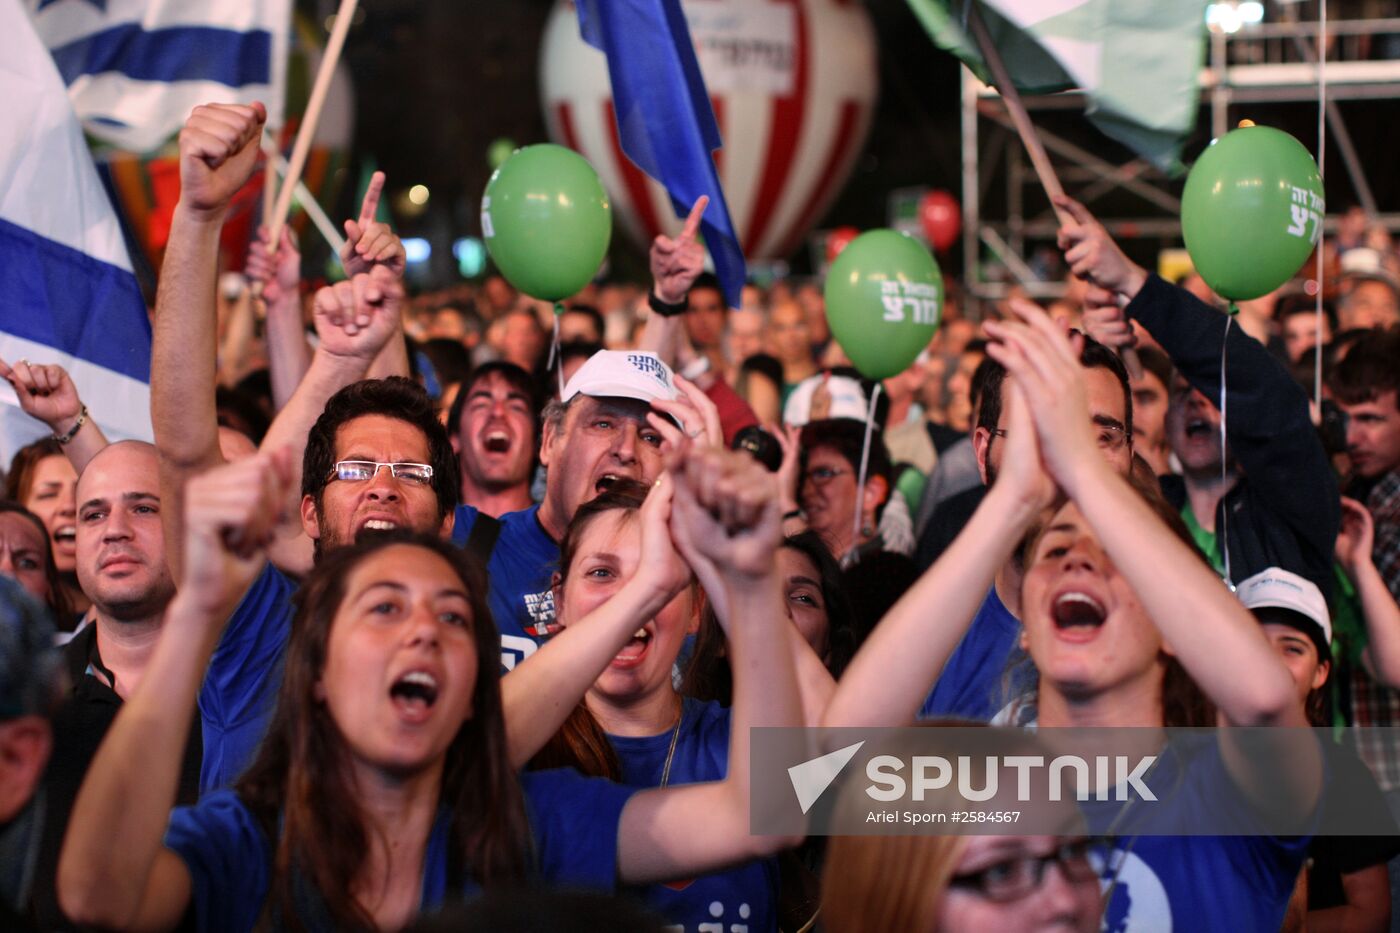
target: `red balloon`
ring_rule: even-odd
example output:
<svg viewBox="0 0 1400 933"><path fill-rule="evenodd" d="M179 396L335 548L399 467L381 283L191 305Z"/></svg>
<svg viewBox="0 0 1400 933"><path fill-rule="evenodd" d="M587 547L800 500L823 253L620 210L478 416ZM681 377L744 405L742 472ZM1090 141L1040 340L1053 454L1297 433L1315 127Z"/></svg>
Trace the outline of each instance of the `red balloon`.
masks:
<svg viewBox="0 0 1400 933"><path fill-rule="evenodd" d="M961 231L961 217L959 204L952 194L941 189L930 191L921 199L919 213L921 225L927 239L937 252L946 251L956 242Z"/></svg>
<svg viewBox="0 0 1400 933"><path fill-rule="evenodd" d="M833 262L845 247L858 236L860 232L857 228L850 226L843 226L831 230L827 235L825 245L826 262Z"/></svg>

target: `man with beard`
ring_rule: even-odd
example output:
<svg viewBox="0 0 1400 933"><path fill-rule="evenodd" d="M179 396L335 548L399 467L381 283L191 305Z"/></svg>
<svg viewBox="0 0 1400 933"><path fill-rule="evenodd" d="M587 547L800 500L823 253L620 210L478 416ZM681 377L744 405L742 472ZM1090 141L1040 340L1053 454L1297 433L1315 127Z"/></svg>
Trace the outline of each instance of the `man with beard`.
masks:
<svg viewBox="0 0 1400 933"><path fill-rule="evenodd" d="M464 383L450 411L446 426L461 474L460 502L494 518L532 506L530 486L538 443L539 411L535 389L529 373L512 363L494 362L478 367Z"/></svg>

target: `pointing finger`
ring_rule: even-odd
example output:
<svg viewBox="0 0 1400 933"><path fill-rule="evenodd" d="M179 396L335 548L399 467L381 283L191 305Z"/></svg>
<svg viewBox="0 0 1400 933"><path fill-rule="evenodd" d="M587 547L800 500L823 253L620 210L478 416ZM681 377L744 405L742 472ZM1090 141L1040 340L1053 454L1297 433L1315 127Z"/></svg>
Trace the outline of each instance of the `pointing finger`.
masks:
<svg viewBox="0 0 1400 933"><path fill-rule="evenodd" d="M385 174L381 171L375 171L372 176L368 185L360 211L359 222L362 227L373 221L375 217L385 180Z"/></svg>
<svg viewBox="0 0 1400 933"><path fill-rule="evenodd" d="M703 194L696 202L686 220L680 238L686 240L693 240L697 236L700 226L702 216L709 202L709 197Z"/></svg>

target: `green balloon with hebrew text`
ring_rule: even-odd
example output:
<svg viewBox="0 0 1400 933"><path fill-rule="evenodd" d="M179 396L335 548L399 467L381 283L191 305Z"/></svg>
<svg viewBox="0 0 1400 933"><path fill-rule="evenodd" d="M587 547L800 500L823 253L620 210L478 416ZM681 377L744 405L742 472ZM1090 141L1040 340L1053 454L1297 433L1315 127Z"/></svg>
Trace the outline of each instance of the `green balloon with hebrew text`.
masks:
<svg viewBox="0 0 1400 933"><path fill-rule="evenodd" d="M1231 301L1251 300L1273 291L1297 273L1318 242L1325 213L1324 192L1317 165L1305 147L1291 135L1272 127L1243 126L1211 142L1192 168L1183 193L1181 222L1186 246L1197 271L1216 293Z"/></svg>
<svg viewBox="0 0 1400 933"><path fill-rule="evenodd" d="M887 228L865 232L848 244L831 264L824 287L826 313L831 332L857 369L870 380L883 380L905 370L932 339L941 318L944 293L940 269L926 247L908 235Z"/></svg>

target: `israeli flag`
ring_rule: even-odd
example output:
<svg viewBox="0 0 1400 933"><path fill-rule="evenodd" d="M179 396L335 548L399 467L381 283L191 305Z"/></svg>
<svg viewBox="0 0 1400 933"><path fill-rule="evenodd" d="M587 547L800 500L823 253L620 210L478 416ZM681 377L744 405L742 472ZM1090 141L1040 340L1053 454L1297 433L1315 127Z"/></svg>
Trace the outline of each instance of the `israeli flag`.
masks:
<svg viewBox="0 0 1400 933"><path fill-rule="evenodd" d="M115 213L99 181L91 155L53 59L18 4L0 3L0 127L0 244L0 356L8 362L60 363L68 370L92 416L112 441L121 438L151 439L149 408L150 325ZM49 432L45 426L22 413L10 385L0 381L0 455L7 466L16 448Z"/></svg>
<svg viewBox="0 0 1400 933"><path fill-rule="evenodd" d="M93 136L120 149L143 153L156 149L177 133L194 107L204 103L264 103L269 111L269 126L281 126L292 0L26 0L39 37L51 52L83 126Z"/></svg>

